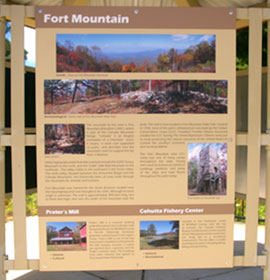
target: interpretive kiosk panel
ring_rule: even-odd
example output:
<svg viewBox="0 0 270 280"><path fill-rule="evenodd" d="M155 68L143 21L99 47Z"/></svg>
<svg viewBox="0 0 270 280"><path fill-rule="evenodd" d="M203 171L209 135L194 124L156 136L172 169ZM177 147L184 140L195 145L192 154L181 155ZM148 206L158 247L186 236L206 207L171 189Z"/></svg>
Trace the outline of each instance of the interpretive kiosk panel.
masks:
<svg viewBox="0 0 270 280"><path fill-rule="evenodd" d="M40 269L46 271L65 270L175 269L186 268L230 267L233 263L233 240L235 160L235 11L230 9L165 8L38 7L36 11L37 31L37 148L38 170L38 198L40 225Z"/></svg>

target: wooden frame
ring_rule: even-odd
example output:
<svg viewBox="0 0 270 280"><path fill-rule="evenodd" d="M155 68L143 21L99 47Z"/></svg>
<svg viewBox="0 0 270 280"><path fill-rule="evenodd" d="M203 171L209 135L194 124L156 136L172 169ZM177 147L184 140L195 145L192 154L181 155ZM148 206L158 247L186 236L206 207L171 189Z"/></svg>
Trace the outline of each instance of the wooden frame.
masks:
<svg viewBox="0 0 270 280"><path fill-rule="evenodd" d="M4 66L4 40L0 40L0 118L0 280L5 280L5 272L11 269L39 269L39 260L27 260L26 242L25 189L25 146L34 146L36 142L34 128L30 134L26 134L24 119L24 54L23 35L24 17L34 17L34 7L16 6L0 6L0 36L4 39L5 31L5 17L11 17L12 24L11 75L11 117L12 121L11 128L11 134L4 128ZM270 8L252 8L250 9L237 9L237 19L249 20L250 28L249 55L250 59L249 76L249 103L248 114L249 118L248 133L237 134L237 145L244 145L248 146L247 173L247 212L246 231L245 252L244 256L234 256L234 266L263 266L265 270L264 275L264 280L270 280L270 177L269 173L270 167L270 85L268 81L268 111L267 133L261 134L261 77L262 71L261 64L262 20L270 20ZM4 186L4 152L5 146L12 146L12 160L14 211L15 255L15 261L5 260L5 247ZM266 206L266 227L265 256L257 256L257 233L258 213L260 166L260 152L261 146L265 146L267 155ZM270 67L268 67L268 76L270 79Z"/></svg>

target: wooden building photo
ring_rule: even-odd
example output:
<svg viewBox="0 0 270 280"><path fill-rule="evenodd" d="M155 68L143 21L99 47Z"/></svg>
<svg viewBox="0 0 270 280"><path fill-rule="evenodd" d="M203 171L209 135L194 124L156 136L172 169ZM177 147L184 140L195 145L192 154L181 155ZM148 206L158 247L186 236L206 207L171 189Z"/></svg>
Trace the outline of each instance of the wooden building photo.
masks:
<svg viewBox="0 0 270 280"><path fill-rule="evenodd" d="M77 251L86 250L87 246L87 228L85 222L47 222L47 251Z"/></svg>

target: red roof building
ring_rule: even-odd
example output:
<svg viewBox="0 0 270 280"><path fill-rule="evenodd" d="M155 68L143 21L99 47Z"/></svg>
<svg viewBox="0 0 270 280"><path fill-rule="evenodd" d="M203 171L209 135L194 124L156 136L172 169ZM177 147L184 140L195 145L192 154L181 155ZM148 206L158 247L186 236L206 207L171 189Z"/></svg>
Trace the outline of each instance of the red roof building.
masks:
<svg viewBox="0 0 270 280"><path fill-rule="evenodd" d="M58 236L54 238L51 238L50 243L53 244L73 244L74 242L74 233L71 229L66 226L60 230L59 229Z"/></svg>

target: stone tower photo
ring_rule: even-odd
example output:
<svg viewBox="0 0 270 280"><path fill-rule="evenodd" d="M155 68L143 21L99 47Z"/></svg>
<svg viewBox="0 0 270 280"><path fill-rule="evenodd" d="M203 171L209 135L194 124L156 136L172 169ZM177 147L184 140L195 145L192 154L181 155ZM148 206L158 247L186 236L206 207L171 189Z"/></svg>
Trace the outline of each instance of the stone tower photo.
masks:
<svg viewBox="0 0 270 280"><path fill-rule="evenodd" d="M222 189L221 188L221 180L220 161L217 149L213 146L212 145L208 145L201 150L199 154L198 170L197 179L197 193L214 194Z"/></svg>

